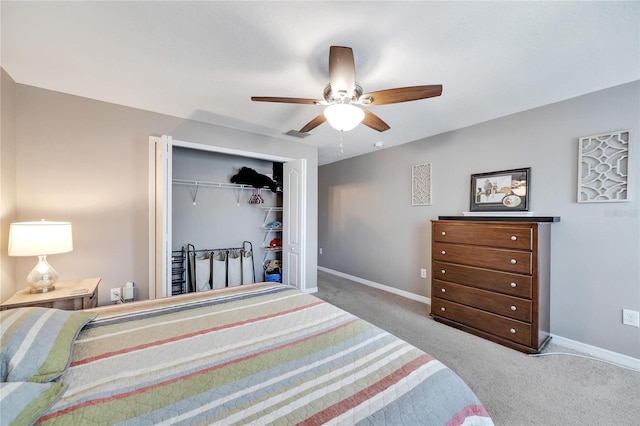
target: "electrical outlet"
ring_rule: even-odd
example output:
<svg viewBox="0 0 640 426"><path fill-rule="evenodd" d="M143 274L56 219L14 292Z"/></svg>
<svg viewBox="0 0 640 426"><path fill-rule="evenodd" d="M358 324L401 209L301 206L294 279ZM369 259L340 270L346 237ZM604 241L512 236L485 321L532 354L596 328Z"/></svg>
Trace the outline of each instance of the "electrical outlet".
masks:
<svg viewBox="0 0 640 426"><path fill-rule="evenodd" d="M640 313L637 311L630 310L626 309L622 309L622 322L623 324L632 326L636 327L640 327Z"/></svg>
<svg viewBox="0 0 640 426"><path fill-rule="evenodd" d="M427 278L427 270L423 268L421 269L420 270L420 274L421 278Z"/></svg>
<svg viewBox="0 0 640 426"><path fill-rule="evenodd" d="M322 255L323 253L323 249L321 248L319 248L319 254Z"/></svg>
<svg viewBox="0 0 640 426"><path fill-rule="evenodd" d="M116 302L121 300L121 289L119 288L112 288L110 291L110 296L111 296L110 300L112 301L116 301Z"/></svg>

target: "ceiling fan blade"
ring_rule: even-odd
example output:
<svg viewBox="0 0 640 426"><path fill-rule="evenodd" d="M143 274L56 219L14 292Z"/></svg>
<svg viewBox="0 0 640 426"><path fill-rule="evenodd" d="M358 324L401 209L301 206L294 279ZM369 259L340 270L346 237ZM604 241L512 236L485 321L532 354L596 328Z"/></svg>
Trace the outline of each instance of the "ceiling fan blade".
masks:
<svg viewBox="0 0 640 426"><path fill-rule="evenodd" d="M371 128L380 132L383 132L390 129L389 125L376 115L373 113L363 108L365 116L361 123Z"/></svg>
<svg viewBox="0 0 640 426"><path fill-rule="evenodd" d="M421 86L415 86L382 90L365 94L360 97L360 101L365 105L370 105L375 106L418 100L427 98L440 96L442 92L442 85L425 85ZM368 98L370 98L371 102L368 102Z"/></svg>
<svg viewBox="0 0 640 426"><path fill-rule="evenodd" d="M288 103L301 104L310 104L315 105L323 102L322 100L314 99L301 98L279 97L251 97L251 101L268 102Z"/></svg>
<svg viewBox="0 0 640 426"><path fill-rule="evenodd" d="M333 94L338 97L343 94L351 98L355 83L355 63L352 49L348 47L335 46L331 46L329 57L329 80Z"/></svg>
<svg viewBox="0 0 640 426"><path fill-rule="evenodd" d="M312 130L326 121L326 118L324 114L320 114L313 119L299 130L301 131L299 132L306 133Z"/></svg>

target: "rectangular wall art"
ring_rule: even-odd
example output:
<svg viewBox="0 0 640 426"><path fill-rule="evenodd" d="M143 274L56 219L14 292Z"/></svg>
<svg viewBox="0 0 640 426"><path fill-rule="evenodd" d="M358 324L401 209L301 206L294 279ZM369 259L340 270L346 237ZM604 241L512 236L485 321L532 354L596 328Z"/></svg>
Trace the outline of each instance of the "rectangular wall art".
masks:
<svg viewBox="0 0 640 426"><path fill-rule="evenodd" d="M421 164L412 166L412 206L424 206L432 204L431 176L431 163Z"/></svg>
<svg viewBox="0 0 640 426"><path fill-rule="evenodd" d="M584 137L579 138L578 189L578 203L609 202L620 202L629 201L628 177L629 173L630 138L631 134L629 130L615 132Z"/></svg>

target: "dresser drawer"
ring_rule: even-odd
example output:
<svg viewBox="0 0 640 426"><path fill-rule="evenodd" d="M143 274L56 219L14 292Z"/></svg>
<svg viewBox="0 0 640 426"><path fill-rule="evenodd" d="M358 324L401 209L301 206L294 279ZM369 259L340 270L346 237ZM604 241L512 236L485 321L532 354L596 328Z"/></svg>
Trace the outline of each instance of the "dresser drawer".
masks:
<svg viewBox="0 0 640 426"><path fill-rule="evenodd" d="M526 322L532 322L532 304L530 300L495 293L462 285L434 280L432 290L433 292L432 297L437 297L501 315L511 318Z"/></svg>
<svg viewBox="0 0 640 426"><path fill-rule="evenodd" d="M434 279L442 280L506 294L519 297L530 299L532 298L532 277L529 275L516 274L449 263L434 261L432 267L432 273Z"/></svg>
<svg viewBox="0 0 640 426"><path fill-rule="evenodd" d="M531 338L532 334L532 329L530 324L515 320L459 304L438 298L432 296L432 315L439 316L457 322L504 339L524 345L532 346Z"/></svg>
<svg viewBox="0 0 640 426"><path fill-rule="evenodd" d="M522 250L533 250L532 239L533 230L530 225L511 225L507 226L495 224L479 223L466 223L436 222L433 227L433 241L441 242L488 246L492 247Z"/></svg>
<svg viewBox="0 0 640 426"><path fill-rule="evenodd" d="M439 261L499 270L513 273L526 274L532 274L532 253L525 251L518 251L468 245L441 243L434 242L432 246L432 257L434 261Z"/></svg>

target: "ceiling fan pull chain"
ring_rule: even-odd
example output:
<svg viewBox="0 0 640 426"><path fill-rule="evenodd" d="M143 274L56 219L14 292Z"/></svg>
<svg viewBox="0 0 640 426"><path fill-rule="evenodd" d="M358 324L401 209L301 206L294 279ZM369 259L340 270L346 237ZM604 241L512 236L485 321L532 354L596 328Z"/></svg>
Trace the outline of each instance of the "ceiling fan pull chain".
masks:
<svg viewBox="0 0 640 426"><path fill-rule="evenodd" d="M344 131L342 130L340 130L340 153L343 154L344 154L343 149L343 135Z"/></svg>

